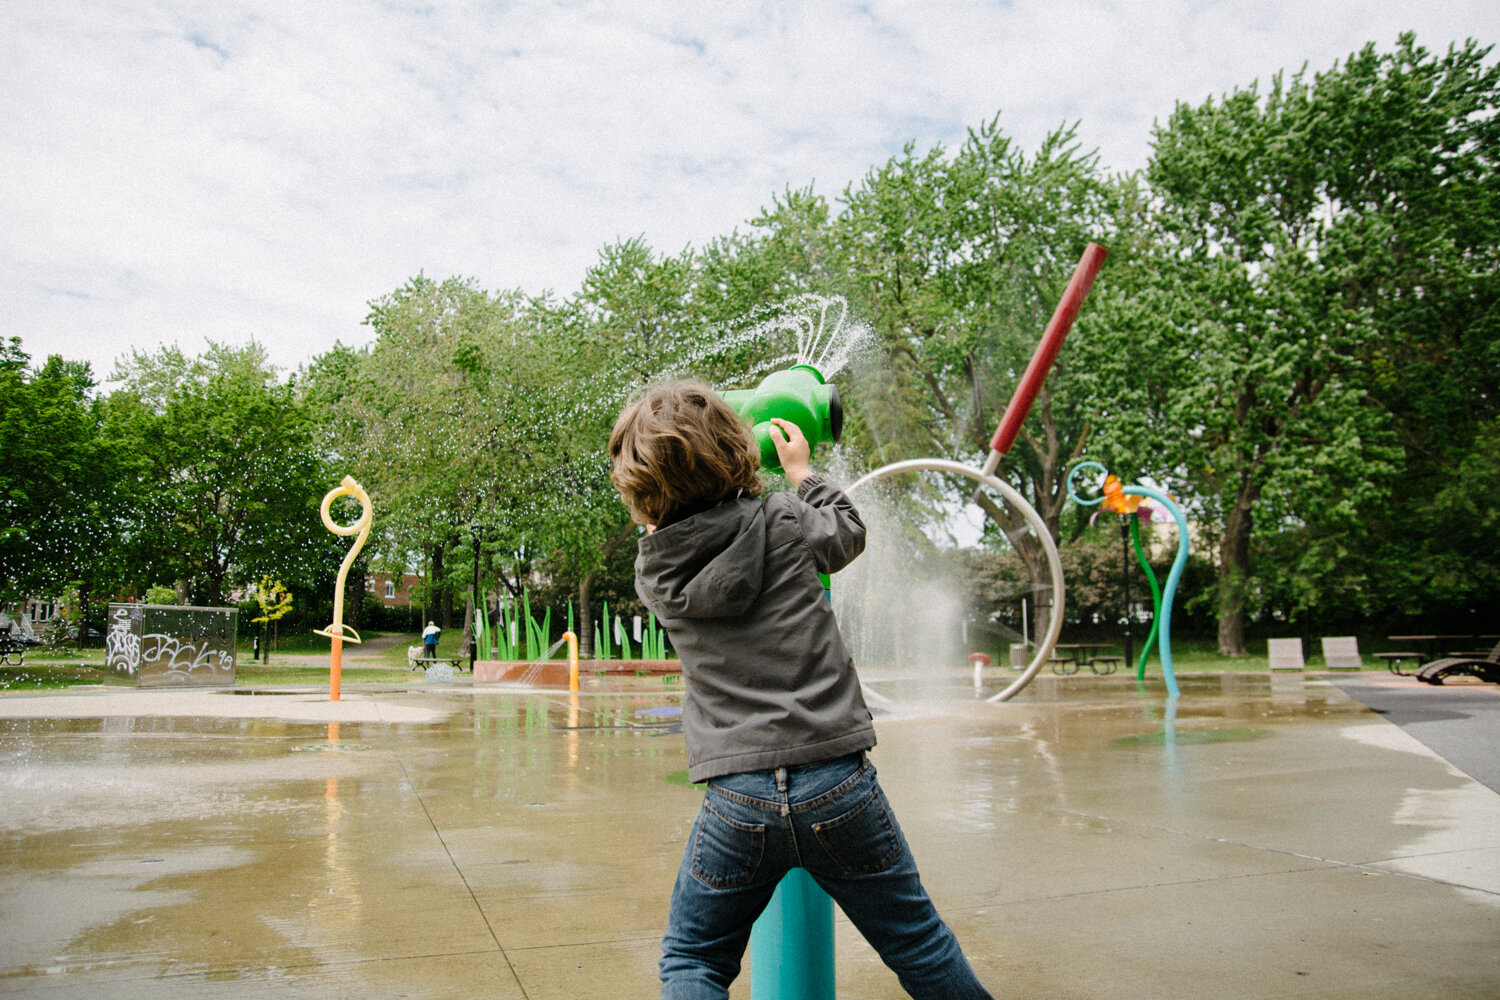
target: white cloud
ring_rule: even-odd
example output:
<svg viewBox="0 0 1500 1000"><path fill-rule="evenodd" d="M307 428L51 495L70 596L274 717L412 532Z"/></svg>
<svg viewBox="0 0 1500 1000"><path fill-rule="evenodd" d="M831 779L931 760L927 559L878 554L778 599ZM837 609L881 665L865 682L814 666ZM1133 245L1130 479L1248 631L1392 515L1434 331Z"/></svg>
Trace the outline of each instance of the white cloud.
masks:
<svg viewBox="0 0 1500 1000"><path fill-rule="evenodd" d="M102 376L124 352L175 342L195 352L205 337L240 342L253 335L289 368L342 341L363 342L365 305L418 273L473 276L488 287L571 293L603 244L639 234L664 253L729 233L786 188L815 184L830 197L914 140L919 150L961 142L966 131L1002 111L1001 127L1028 151L1062 122L1081 121L1081 138L1114 170L1145 165L1153 120L1164 120L1178 99L1196 102L1282 70L1325 69L1369 40L1386 49L1408 27L1433 50L1467 36L1500 41L1494 4L1457 0L1321 3L1310 0L1133 4L1096 0L778 4L574 3L454 4L421 10L374 3L50 3L13 6L0 43L0 85L9 99L0 123L0 292L6 303L0 334L21 337L28 352L89 360Z"/></svg>

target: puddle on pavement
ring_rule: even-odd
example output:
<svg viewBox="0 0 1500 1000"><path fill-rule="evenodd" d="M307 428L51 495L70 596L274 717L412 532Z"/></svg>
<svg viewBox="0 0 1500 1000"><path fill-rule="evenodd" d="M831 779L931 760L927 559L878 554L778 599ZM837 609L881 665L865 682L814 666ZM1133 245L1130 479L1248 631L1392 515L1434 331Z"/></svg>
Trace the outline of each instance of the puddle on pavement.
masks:
<svg viewBox="0 0 1500 1000"><path fill-rule="evenodd" d="M1111 743L1124 746L1186 745L1192 744L1244 741L1264 738L1271 734L1263 730L1247 729L1200 729L1198 730L1164 731L1138 734L1115 738Z"/></svg>

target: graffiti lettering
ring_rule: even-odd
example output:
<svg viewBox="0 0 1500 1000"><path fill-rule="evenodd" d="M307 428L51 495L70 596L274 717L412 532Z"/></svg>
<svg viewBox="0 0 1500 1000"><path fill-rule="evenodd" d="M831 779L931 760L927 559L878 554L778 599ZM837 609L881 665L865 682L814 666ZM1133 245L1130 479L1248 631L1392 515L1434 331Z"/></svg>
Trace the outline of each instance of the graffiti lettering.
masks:
<svg viewBox="0 0 1500 1000"><path fill-rule="evenodd" d="M218 647L212 639L189 640L181 637L163 634L151 634L143 637L141 652L142 669L152 668L156 671L186 679L196 671L206 671L210 674L217 670L231 672L233 667L233 653Z"/></svg>
<svg viewBox="0 0 1500 1000"><path fill-rule="evenodd" d="M219 685L233 683L235 672L235 646L237 631L237 610L117 604L110 607L106 646L107 665L122 674L135 676L139 686L175 685Z"/></svg>

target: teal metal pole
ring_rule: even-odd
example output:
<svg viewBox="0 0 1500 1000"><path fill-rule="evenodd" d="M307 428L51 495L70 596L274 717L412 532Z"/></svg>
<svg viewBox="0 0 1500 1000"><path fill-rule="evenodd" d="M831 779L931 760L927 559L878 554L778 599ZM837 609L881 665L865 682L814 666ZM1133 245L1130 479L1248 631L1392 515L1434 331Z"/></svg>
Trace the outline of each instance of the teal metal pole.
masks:
<svg viewBox="0 0 1500 1000"><path fill-rule="evenodd" d="M1176 699L1180 694L1172 661L1170 640L1171 612L1177 586L1188 559L1190 546L1186 518L1180 506L1167 495L1155 489L1138 484L1123 487L1124 494L1147 496L1162 504L1175 519L1178 529L1178 551L1163 590L1158 643L1164 678L1170 699Z"/></svg>
<svg viewBox="0 0 1500 1000"><path fill-rule="evenodd" d="M753 925L751 939L751 1000L835 1000L836 990L834 967L833 901L804 868L794 868L783 877L766 909ZM827 598L831 601L831 584L828 575L820 574Z"/></svg>
<svg viewBox="0 0 1500 1000"><path fill-rule="evenodd" d="M790 871L779 884L768 907L754 925L751 937L751 1000L835 1000L833 902L805 869L797 868Z"/></svg>

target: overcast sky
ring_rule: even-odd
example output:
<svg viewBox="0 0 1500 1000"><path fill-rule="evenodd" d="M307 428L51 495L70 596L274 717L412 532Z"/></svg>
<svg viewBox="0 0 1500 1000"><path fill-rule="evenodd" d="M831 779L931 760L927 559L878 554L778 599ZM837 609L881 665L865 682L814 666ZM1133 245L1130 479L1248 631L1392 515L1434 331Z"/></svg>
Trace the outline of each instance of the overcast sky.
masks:
<svg viewBox="0 0 1500 1000"><path fill-rule="evenodd" d="M443 3L16 0L0 16L0 329L39 361L51 352L90 362L101 379L129 352L175 343L195 355L206 341L261 341L277 365L293 369L340 341L367 343L366 305L417 275L475 277L483 287L571 295L603 245L638 235L663 254L731 233L786 188L811 185L830 199L913 140L919 150L961 143L967 131L1000 112L1001 127L1030 153L1049 130L1073 121L1110 170L1141 169L1149 157L1151 130L1181 99L1196 103L1287 69L1324 70L1371 40L1387 51L1403 29L1436 52L1465 37L1500 43L1500 4L1493 0L1153 0L1012 0L1008 2L587 2Z"/></svg>

